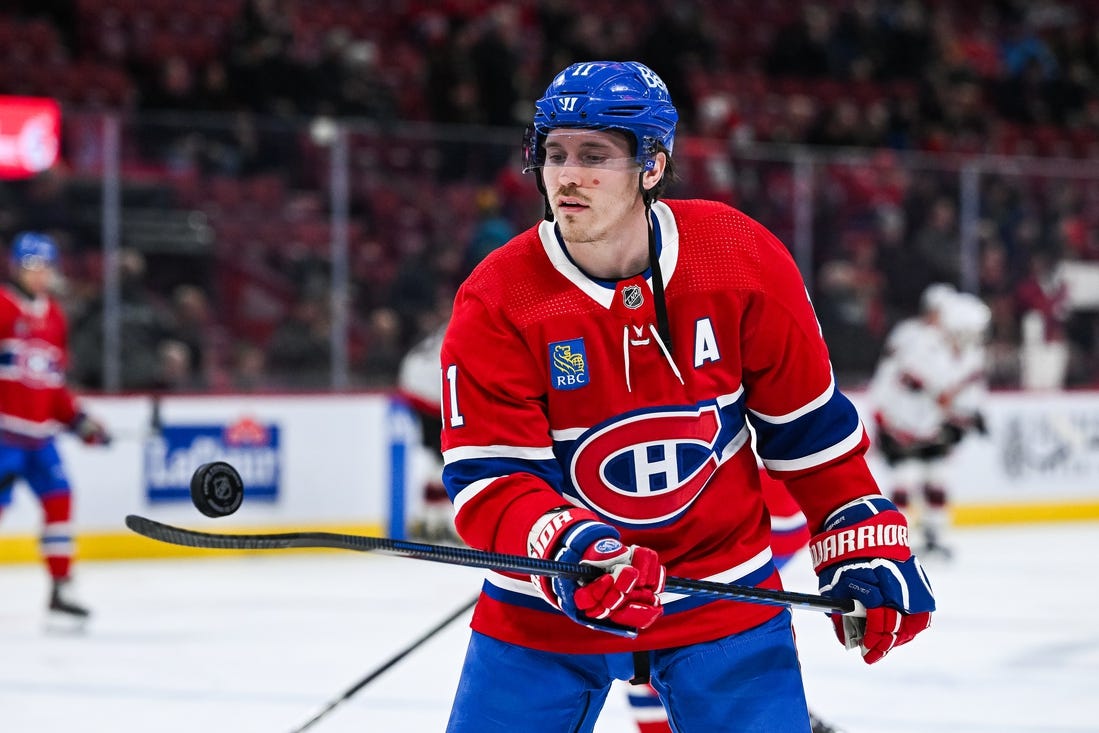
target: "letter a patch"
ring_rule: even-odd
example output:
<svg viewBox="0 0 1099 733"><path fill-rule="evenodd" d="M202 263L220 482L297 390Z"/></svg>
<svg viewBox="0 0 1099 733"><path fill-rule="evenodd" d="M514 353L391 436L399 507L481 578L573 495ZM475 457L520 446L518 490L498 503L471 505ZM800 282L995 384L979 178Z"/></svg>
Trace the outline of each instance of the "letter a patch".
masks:
<svg viewBox="0 0 1099 733"><path fill-rule="evenodd" d="M572 390L586 386L589 382L589 376L587 360L583 337L549 344L549 369L552 388L558 390Z"/></svg>

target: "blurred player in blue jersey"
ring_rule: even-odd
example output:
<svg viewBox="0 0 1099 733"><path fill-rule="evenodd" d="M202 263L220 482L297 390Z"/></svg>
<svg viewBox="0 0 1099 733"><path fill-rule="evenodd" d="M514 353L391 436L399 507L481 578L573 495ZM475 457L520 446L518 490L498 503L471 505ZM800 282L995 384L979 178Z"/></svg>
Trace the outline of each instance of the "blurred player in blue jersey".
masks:
<svg viewBox="0 0 1099 733"><path fill-rule="evenodd" d="M780 589L751 432L765 469L788 488L808 522L813 561L823 595L861 600L869 610L862 626L833 617L838 636L861 648L863 661L872 664L928 627L935 605L930 585L908 545L906 519L879 490L863 458L870 442L854 407L835 385L829 356L802 279L785 246L757 222L722 202L660 199L675 170L672 155L678 113L661 78L640 62L577 63L557 74L539 101L524 146L526 164L545 198L546 220L490 253L461 286L442 348L444 479L460 536L473 548L593 565L604 573L591 582L490 572L483 587L448 727L451 733L568 733L591 731L614 680L650 681L665 704L671 728L679 733L726 730L811 733L789 609L785 607L663 592L666 574Z"/></svg>

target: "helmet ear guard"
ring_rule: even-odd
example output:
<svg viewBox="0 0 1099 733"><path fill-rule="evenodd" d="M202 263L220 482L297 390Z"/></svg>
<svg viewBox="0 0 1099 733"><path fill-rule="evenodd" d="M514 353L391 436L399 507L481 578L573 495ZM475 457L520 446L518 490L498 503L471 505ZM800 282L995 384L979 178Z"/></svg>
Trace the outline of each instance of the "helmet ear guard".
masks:
<svg viewBox="0 0 1099 733"><path fill-rule="evenodd" d="M524 132L522 148L523 165L522 172L527 173L542 167L545 161L544 137L540 138L534 124L532 123L527 125Z"/></svg>

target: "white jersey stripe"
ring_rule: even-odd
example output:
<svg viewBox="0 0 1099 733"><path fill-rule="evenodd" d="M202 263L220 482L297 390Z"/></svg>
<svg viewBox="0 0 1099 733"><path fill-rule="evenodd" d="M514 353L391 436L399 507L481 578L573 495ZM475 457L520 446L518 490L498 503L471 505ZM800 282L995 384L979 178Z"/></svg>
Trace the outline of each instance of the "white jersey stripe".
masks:
<svg viewBox="0 0 1099 733"><path fill-rule="evenodd" d="M534 461L543 460L554 460L555 456L551 446L539 447L529 447L498 445L491 445L487 446L462 446L443 451L444 464L448 465L462 460L511 458Z"/></svg>
<svg viewBox="0 0 1099 733"><path fill-rule="evenodd" d="M823 393L800 408L784 415L769 415L761 413L755 410L751 410L752 413L762 420L774 424L783 424L792 422L805 415L827 404L831 399L835 390L835 378L833 372L828 386Z"/></svg>

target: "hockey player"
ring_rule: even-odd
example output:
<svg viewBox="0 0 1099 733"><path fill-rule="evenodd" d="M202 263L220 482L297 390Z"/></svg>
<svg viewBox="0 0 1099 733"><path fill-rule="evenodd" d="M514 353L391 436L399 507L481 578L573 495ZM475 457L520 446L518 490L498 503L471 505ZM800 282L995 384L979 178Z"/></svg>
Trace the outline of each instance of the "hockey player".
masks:
<svg viewBox="0 0 1099 733"><path fill-rule="evenodd" d="M671 723L679 733L737 730L809 733L810 726L789 610L777 606L662 593L666 574L780 588L749 430L754 425L764 466L787 485L808 520L821 592L833 597L858 597L868 608L862 643L864 662L874 663L927 627L935 604L928 582L907 544L905 518L879 491L863 459L869 441L853 405L835 386L828 355L802 280L785 246L749 216L716 201L660 201L665 184L673 178L672 151L678 114L660 77L637 62L587 62L570 66L555 77L539 101L524 147L526 165L545 197L546 219L488 255L460 288L442 350L444 483L455 505L458 534L474 548L591 564L605 573L585 584L563 579L489 573L471 624L473 628L449 722L450 733L591 731L614 679L650 680L667 704Z"/></svg>
<svg viewBox="0 0 1099 733"><path fill-rule="evenodd" d="M909 338L919 338L918 333L930 329L937 329L940 324L943 310L957 292L954 286L948 283L933 283L926 288L920 296L920 314L899 321L888 334L883 349L883 358L890 355L902 347Z"/></svg>
<svg viewBox="0 0 1099 733"><path fill-rule="evenodd" d="M987 393L985 335L990 319L989 309L978 297L969 294L941 291L929 306L935 313L934 319L900 323L888 339L888 348L875 371L869 392L878 429L877 445L890 468L893 500L920 530L926 551L949 558L950 550L943 542L943 534L949 524L948 509L947 468L949 458L966 433L987 431L980 408Z"/></svg>
<svg viewBox="0 0 1099 733"><path fill-rule="evenodd" d="M14 238L10 250L10 281L0 288L0 513L10 504L16 479L24 479L41 505L44 519L40 545L52 583L47 607L55 615L82 622L90 612L74 599L70 583L73 555L71 520L71 488L53 439L60 429L69 428L87 444L106 445L111 438L103 426L83 412L64 382L67 357L67 322L60 307L50 294L56 275L58 252L55 242L45 234L24 231Z"/></svg>
<svg viewBox="0 0 1099 733"><path fill-rule="evenodd" d="M414 521L411 530L413 536L432 541L456 541L453 519L453 508L442 482L441 427L441 377L439 369L439 357L445 328L445 324L430 333L410 349L401 360L398 375L398 392L414 410L420 422L423 455L428 467L422 492L422 503L418 518Z"/></svg>

